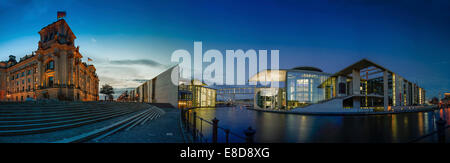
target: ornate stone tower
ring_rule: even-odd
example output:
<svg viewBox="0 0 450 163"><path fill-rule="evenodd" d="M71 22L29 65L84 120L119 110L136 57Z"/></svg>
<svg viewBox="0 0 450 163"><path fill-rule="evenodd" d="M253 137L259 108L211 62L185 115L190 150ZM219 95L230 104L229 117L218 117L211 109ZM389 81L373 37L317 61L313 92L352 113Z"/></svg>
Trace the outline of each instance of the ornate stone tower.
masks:
<svg viewBox="0 0 450 163"><path fill-rule="evenodd" d="M95 72L95 68L93 65L89 65L81 61L82 56L79 52L79 47L74 47L74 41L76 37L64 19L59 19L59 20L43 28L39 31L40 39L36 53L38 62L37 66L38 80L39 85L36 94L38 98L46 98L64 100L76 100L89 101L98 100L98 78Z"/></svg>

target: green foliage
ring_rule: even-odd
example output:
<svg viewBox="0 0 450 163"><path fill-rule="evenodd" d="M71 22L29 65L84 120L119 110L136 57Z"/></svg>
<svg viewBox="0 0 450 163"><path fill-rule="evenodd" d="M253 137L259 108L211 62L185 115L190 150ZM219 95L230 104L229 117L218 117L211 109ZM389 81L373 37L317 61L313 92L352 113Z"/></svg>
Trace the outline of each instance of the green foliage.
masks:
<svg viewBox="0 0 450 163"><path fill-rule="evenodd" d="M102 85L102 88L100 89L100 93L107 95L108 96L112 96L110 95L114 94L114 90L113 87L108 84Z"/></svg>

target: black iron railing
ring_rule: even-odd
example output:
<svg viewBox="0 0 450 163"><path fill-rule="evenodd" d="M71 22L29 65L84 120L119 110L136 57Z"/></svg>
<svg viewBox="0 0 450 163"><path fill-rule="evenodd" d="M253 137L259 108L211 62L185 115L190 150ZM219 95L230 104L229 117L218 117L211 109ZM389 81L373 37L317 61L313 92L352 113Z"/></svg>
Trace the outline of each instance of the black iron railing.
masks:
<svg viewBox="0 0 450 163"><path fill-rule="evenodd" d="M450 125L448 125L446 126L438 123L439 121L437 123L437 130L434 131L409 141L409 143L415 143L421 141L426 138L428 138L437 134L439 144L440 143L444 143L446 142L445 137L446 137L445 135L446 129L450 128ZM445 120L444 121L445 123Z"/></svg>
<svg viewBox="0 0 450 163"><path fill-rule="evenodd" d="M447 125L447 123L444 113L444 117L442 119L442 117L435 121L437 130L431 132L427 134L421 136L410 141L409 142L409 143L413 143L421 141L426 138L428 138L432 136L437 135L439 144L440 143L444 143L446 142L445 138L446 138L445 132L446 134L446 130L450 128L450 125ZM442 105L438 108L442 109L449 108L449 105L447 104L443 105Z"/></svg>
<svg viewBox="0 0 450 163"><path fill-rule="evenodd" d="M255 130L250 127L244 131L245 137L233 132L226 128L219 126L219 121L216 117L210 121L201 117L197 116L197 112L191 108L187 109L181 109L181 119L183 123L183 126L186 131L192 135L193 142L202 143L216 143L220 142L219 139L219 134L224 134L224 143L229 143L233 140L238 140L237 142L253 143L254 141ZM208 132L208 128L212 130L210 133ZM232 136L238 139L231 139ZM210 137L207 134L211 134Z"/></svg>

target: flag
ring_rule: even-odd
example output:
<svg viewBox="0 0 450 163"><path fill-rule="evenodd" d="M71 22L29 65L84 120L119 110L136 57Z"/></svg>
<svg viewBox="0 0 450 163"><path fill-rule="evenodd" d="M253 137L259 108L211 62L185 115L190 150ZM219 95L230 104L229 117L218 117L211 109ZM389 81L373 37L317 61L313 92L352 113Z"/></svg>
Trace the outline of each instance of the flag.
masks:
<svg viewBox="0 0 450 163"><path fill-rule="evenodd" d="M57 14L57 19L58 19L62 18L66 16L66 12L64 11L58 11Z"/></svg>
<svg viewBox="0 0 450 163"><path fill-rule="evenodd" d="M88 57L88 61L92 61L92 59Z"/></svg>

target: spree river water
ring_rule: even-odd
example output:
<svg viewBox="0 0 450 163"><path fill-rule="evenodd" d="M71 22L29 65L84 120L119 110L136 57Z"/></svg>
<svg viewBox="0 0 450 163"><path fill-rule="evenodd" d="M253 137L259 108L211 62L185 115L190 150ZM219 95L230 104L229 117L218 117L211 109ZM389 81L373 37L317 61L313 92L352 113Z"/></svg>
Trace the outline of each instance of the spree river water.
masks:
<svg viewBox="0 0 450 163"><path fill-rule="evenodd" d="M194 110L198 116L210 121L216 117L219 121L219 126L228 129L239 136L244 137L244 130L250 126L256 131L255 138L255 142L266 143L343 143L347 142L360 143L375 143L384 142L388 143L392 142L401 143L408 142L416 138L436 130L436 118L443 117L450 124L449 108L440 110L425 112L361 116L327 116L309 115L287 114L274 113L249 110L243 107L220 107L218 108L199 108ZM203 122L197 122L198 127L210 142L212 127L210 124ZM245 142L241 138L231 135L230 142ZM219 130L219 142L225 142L224 130ZM436 135L427 139L429 141L437 141Z"/></svg>

